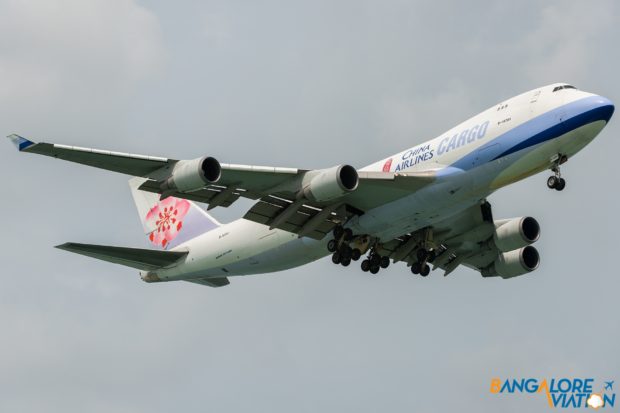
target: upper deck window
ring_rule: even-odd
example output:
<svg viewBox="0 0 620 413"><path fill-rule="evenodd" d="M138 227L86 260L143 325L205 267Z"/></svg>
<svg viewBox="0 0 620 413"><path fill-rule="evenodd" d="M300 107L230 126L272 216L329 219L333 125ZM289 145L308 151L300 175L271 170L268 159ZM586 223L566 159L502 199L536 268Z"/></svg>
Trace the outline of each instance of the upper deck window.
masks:
<svg viewBox="0 0 620 413"><path fill-rule="evenodd" d="M576 87L566 84L568 85L564 85L556 86L553 90L553 92L555 92L559 90L566 89L576 89Z"/></svg>

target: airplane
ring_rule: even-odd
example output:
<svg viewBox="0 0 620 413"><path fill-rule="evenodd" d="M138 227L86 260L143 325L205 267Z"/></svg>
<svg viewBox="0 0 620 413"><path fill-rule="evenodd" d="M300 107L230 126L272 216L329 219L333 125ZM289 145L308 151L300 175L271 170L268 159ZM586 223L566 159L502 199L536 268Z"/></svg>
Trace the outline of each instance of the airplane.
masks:
<svg viewBox="0 0 620 413"><path fill-rule="evenodd" d="M613 387L614 381L605 381L604 384L604 389L605 391L608 390L612 391L613 389Z"/></svg>
<svg viewBox="0 0 620 413"><path fill-rule="evenodd" d="M607 98L580 90L566 83L557 83L535 89L500 102L433 139L359 169L347 164L316 170L221 163L211 155L189 160L179 160L32 141L17 135L8 136L21 152L38 154L130 175L130 188L151 249L72 243L57 245L60 249L138 269L142 280L148 283L181 280L213 287L229 285L229 277L282 271L300 266L330 255L333 263L345 267L360 259L362 271L375 274L392 263L403 262L413 274L428 276L431 270L442 269L447 276L460 266L470 267L485 277L513 278L537 270L540 260L539 253L532 245L540 237L540 224L530 216L496 220L487 198L499 189L545 170L552 170L546 186L560 192L567 186L560 168L600 133L613 115L615 105ZM256 201L243 217L227 224L220 223L208 213L212 208L229 206L241 197Z"/></svg>

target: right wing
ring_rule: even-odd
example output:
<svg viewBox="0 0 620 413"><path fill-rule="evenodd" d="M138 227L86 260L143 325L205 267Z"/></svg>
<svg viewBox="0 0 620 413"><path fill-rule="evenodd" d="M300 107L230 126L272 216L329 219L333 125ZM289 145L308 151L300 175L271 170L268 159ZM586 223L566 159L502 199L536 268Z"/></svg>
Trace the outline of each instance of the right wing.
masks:
<svg viewBox="0 0 620 413"><path fill-rule="evenodd" d="M491 206L485 199L481 202L435 224L430 228L425 228L414 233L405 235L381 244L378 253L391 257L395 262L403 261L410 265L418 261L417 252L420 247L432 246L435 256L431 263L434 269L441 268L446 276L462 265L478 271L483 277L493 277L512 278L535 270L539 264L539 254L532 245L539 238L540 228L536 220L530 217L519 217L494 221Z"/></svg>
<svg viewBox="0 0 620 413"><path fill-rule="evenodd" d="M497 257L499 252L492 242L495 227L493 219L491 206L486 200L480 203L468 208L453 216L449 217L433 226L432 242L436 245L437 256L432 264L434 269L439 268L443 269L445 277L455 270L458 266L463 265L482 273ZM415 254L417 249L423 242L424 236L420 233L406 234L393 240L383 243L380 251L394 260L394 262L402 261L410 265L417 260Z"/></svg>

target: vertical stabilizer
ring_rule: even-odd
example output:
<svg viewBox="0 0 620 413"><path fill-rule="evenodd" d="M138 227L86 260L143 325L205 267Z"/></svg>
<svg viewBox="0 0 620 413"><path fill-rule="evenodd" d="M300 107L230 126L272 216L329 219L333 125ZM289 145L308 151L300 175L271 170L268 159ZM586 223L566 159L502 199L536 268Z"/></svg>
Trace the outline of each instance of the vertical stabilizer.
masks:
<svg viewBox="0 0 620 413"><path fill-rule="evenodd" d="M137 189L147 179L137 177L129 180L132 195L147 238L152 245L162 249L168 249L173 248L202 234L220 226L221 224L201 208L194 203L185 199L170 197L160 201L160 195Z"/></svg>

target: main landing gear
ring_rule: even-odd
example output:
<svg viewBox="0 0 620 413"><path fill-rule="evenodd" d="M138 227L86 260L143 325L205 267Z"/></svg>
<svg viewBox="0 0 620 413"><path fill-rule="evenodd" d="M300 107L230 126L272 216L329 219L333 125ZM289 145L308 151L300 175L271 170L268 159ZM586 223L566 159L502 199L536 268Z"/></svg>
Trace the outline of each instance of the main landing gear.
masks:
<svg viewBox="0 0 620 413"><path fill-rule="evenodd" d="M367 259L363 260L361 264L361 269L365 272L369 272L373 274L377 274L381 268L386 268L390 265L390 261L389 257L380 255L373 249L371 249L370 253Z"/></svg>
<svg viewBox="0 0 620 413"><path fill-rule="evenodd" d="M417 261L411 265L411 272L414 274L419 274L423 277L428 276L431 270L428 264L433 262L436 258L436 254L434 250L427 250L423 248L419 248L416 252Z"/></svg>
<svg viewBox="0 0 620 413"><path fill-rule="evenodd" d="M389 268L390 262L390 255L380 255L386 252L383 246L367 235L354 235L351 229L343 227L339 225L333 229L333 234L334 238L329 241L326 248L332 253L332 262L346 267L350 265L352 261L356 261L360 259L362 254L368 253L367 257L361 261L361 268L363 272L369 272L376 275L381 269ZM433 239L431 228L425 228L419 237L418 245L413 248L415 261L411 266L411 272L425 277L429 275L431 271L430 263L431 265L442 251L437 249Z"/></svg>
<svg viewBox="0 0 620 413"><path fill-rule="evenodd" d="M387 268L390 263L389 257L379 255L373 247L369 249L370 241L369 237L365 235L355 237L351 229L340 226L336 226L333 231L334 239L330 240L327 245L328 250L332 253L332 262L346 267L350 265L351 261L356 261L360 259L362 254L370 250L367 258L362 261L361 268L364 272L369 272L373 274L377 274L381 268Z"/></svg>
<svg viewBox="0 0 620 413"><path fill-rule="evenodd" d="M547 179L547 185L550 189L554 189L558 191L562 191L565 187L566 183L565 179L561 177L560 165L566 162L569 159L566 155L558 154L557 160L554 163L551 169L555 174L551 176Z"/></svg>
<svg viewBox="0 0 620 413"><path fill-rule="evenodd" d="M361 249L352 247L348 244L354 239L352 231L348 228L344 228L341 226L336 226L333 231L334 239L329 241L327 247L330 252L332 252L332 262L335 264L340 264L345 267L350 265L351 261L357 261L361 256Z"/></svg>

